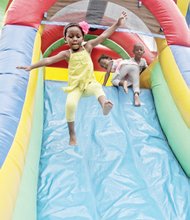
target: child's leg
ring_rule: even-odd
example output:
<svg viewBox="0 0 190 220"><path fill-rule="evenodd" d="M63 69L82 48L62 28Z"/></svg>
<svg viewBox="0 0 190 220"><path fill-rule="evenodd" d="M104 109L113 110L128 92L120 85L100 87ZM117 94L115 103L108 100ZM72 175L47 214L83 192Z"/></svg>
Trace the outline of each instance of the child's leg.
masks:
<svg viewBox="0 0 190 220"><path fill-rule="evenodd" d="M77 144L75 130L74 125L75 127L74 121L72 122L68 122L68 126L70 138L69 143L71 145L76 145Z"/></svg>
<svg viewBox="0 0 190 220"><path fill-rule="evenodd" d="M140 106L141 105L140 101L139 94L140 93L136 92L134 94L134 105L136 106Z"/></svg>
<svg viewBox="0 0 190 220"><path fill-rule="evenodd" d="M121 66L119 70L119 74L120 73L115 80L112 81L113 85L121 86L123 87L125 92L128 93L128 85L129 87L127 80L126 80L128 73L130 70L130 65L126 64L125 64Z"/></svg>
<svg viewBox="0 0 190 220"><path fill-rule="evenodd" d="M120 84L118 85L123 87L125 92L128 93L128 84L127 80L122 80L118 83Z"/></svg>
<svg viewBox="0 0 190 220"><path fill-rule="evenodd" d="M109 100L107 99L103 90L101 84L100 84L97 82L91 82L86 89L84 93L84 95L88 96L91 95L95 95L98 100L103 110L103 114L106 115L109 113L113 106L113 103Z"/></svg>
<svg viewBox="0 0 190 220"><path fill-rule="evenodd" d="M139 106L141 105L139 96L140 92L139 79L139 67L135 65L132 65L133 68L132 69L129 74L129 78L132 82L132 85L134 93L134 104L135 106Z"/></svg>
<svg viewBox="0 0 190 220"><path fill-rule="evenodd" d="M65 109L66 114L66 118L68 125L69 133L70 137L69 144L71 145L75 145L77 144L76 139L75 129L74 126L75 114L77 107L79 101L82 94L82 92L78 89L80 88L76 88L76 89L69 93L68 93L65 107L66 111Z"/></svg>
<svg viewBox="0 0 190 220"><path fill-rule="evenodd" d="M125 92L128 93L128 84L127 80L123 79L120 79L119 75L117 78L116 76L116 78L112 80L112 84L115 86L122 86L123 87Z"/></svg>

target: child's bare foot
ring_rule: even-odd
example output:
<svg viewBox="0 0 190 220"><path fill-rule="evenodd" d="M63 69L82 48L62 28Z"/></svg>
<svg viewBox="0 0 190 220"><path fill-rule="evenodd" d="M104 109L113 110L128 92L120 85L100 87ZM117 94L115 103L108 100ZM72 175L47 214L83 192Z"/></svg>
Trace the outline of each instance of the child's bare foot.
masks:
<svg viewBox="0 0 190 220"><path fill-rule="evenodd" d="M77 145L76 136L74 135L70 135L69 145L76 146Z"/></svg>
<svg viewBox="0 0 190 220"><path fill-rule="evenodd" d="M125 93L128 93L128 86L127 81L124 81L123 84L123 86Z"/></svg>
<svg viewBox="0 0 190 220"><path fill-rule="evenodd" d="M141 105L139 97L139 95L140 94L136 93L134 95L134 105L136 106L140 106Z"/></svg>
<svg viewBox="0 0 190 220"><path fill-rule="evenodd" d="M108 115L111 110L113 106L113 103L111 101L107 100L106 100L103 105L103 113L104 115Z"/></svg>

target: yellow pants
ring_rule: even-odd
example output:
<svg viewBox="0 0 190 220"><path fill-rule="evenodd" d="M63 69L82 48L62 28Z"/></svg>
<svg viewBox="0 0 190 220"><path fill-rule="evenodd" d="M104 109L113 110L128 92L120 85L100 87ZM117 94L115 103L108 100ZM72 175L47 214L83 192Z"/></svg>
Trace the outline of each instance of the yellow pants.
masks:
<svg viewBox="0 0 190 220"><path fill-rule="evenodd" d="M97 99L101 96L105 96L105 94L102 88L101 84L100 84L97 82L93 82L89 83L85 90L81 91L79 87L76 87L73 91L69 92L67 96L65 110L66 114L66 118L67 122L73 122L75 119L75 113L78 105L79 99L80 101L81 96L90 96L94 95Z"/></svg>

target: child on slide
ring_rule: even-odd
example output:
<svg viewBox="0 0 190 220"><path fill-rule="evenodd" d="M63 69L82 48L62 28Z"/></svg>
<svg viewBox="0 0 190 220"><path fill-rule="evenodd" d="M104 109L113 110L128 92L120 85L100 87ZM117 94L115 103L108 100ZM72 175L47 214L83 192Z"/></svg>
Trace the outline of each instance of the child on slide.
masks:
<svg viewBox="0 0 190 220"><path fill-rule="evenodd" d="M56 55L51 57L45 58L36 63L35 63L30 66L18 66L17 69L23 69L29 71L35 68L51 65L52 64L64 60L68 61L68 72L69 74L68 85L65 89L64 87L63 90L68 93L66 103L66 118L68 125L70 138L69 143L71 145L77 145L74 120L75 122L75 114L79 100L83 96L95 95L98 100L103 110L103 114L106 115L109 113L113 105L111 101L107 99L101 85L95 80L93 65L92 60L90 55L93 48L104 41L106 38L110 37L113 32L120 26L124 24L125 19L127 16L126 12L122 12L121 16L120 16L116 22L95 39L90 40L84 44L84 35L88 33L89 26L86 22L74 23L70 23L64 27L64 38L68 44L70 48L69 50L62 51Z"/></svg>
<svg viewBox="0 0 190 220"><path fill-rule="evenodd" d="M146 60L142 57L142 56L144 52L144 48L142 44L138 43L134 45L133 54L134 52L134 57L130 59L124 59L126 60L120 59L112 59L112 57L105 55L101 55L99 59L98 60L99 63L102 68L106 69L106 72L103 84L105 86L107 82L111 72L113 73L112 78L112 84L115 86L121 86L123 87L125 92L128 93L128 86L132 85L134 94L134 104L135 106L139 106L141 105L139 96L140 92L139 79L139 73L143 71L147 66Z"/></svg>

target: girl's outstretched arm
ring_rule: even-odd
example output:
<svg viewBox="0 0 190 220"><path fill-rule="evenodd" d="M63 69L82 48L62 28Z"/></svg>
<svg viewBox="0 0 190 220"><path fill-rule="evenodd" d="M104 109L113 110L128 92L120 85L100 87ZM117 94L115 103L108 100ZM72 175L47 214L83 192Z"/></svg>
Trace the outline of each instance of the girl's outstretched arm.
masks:
<svg viewBox="0 0 190 220"><path fill-rule="evenodd" d="M95 39L88 41L85 47L86 47L87 50L91 51L93 48L94 47L103 42L105 39L110 37L114 32L117 28L124 24L124 21L127 17L127 15L125 11L123 11L121 15L115 23L111 26Z"/></svg>
<svg viewBox="0 0 190 220"><path fill-rule="evenodd" d="M63 60L68 60L69 58L69 51L63 51L61 52L56 55L51 57L45 58L29 66L18 66L15 68L19 69L23 69L27 71L31 71L33 69L38 68L43 66L47 66L60 61Z"/></svg>

